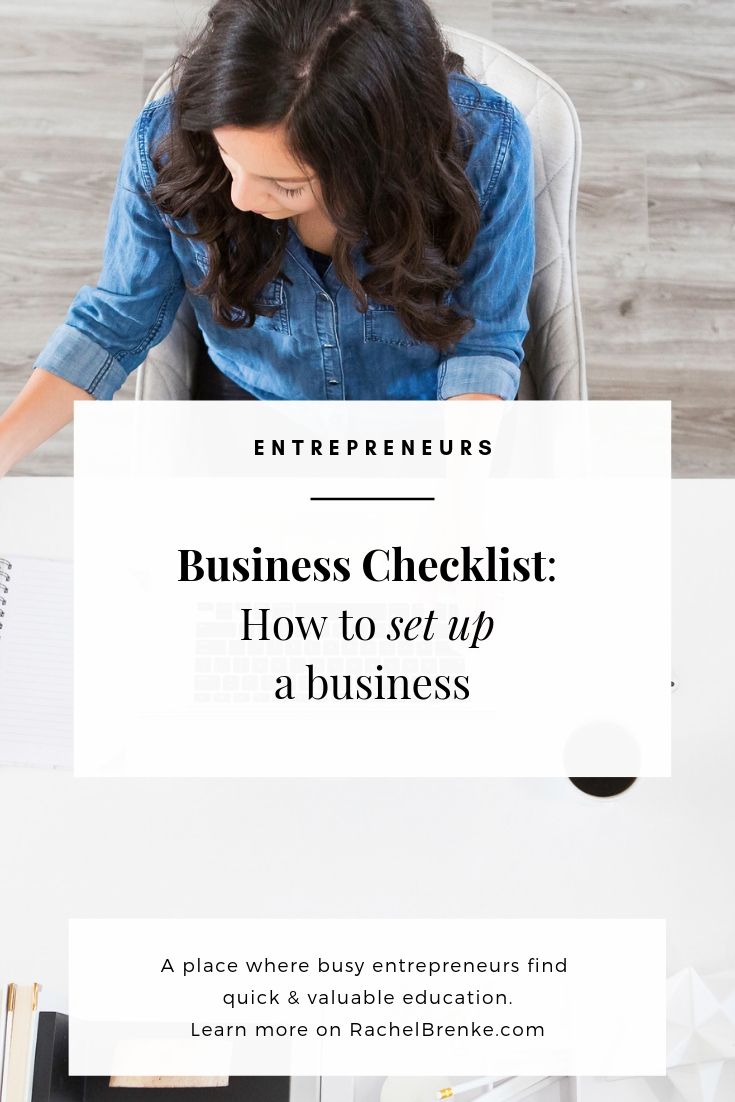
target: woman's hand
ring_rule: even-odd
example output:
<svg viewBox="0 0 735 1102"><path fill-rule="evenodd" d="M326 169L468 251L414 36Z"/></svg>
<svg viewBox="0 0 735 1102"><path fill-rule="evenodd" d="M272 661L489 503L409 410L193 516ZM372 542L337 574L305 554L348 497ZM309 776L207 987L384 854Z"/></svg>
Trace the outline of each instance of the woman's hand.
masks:
<svg viewBox="0 0 735 1102"><path fill-rule="evenodd" d="M86 391L40 368L35 368L20 394L0 418L0 476L4 476L15 464L72 420L75 400L94 400Z"/></svg>
<svg viewBox="0 0 735 1102"><path fill-rule="evenodd" d="M454 396L447 400L502 400L499 395L479 393L470 393Z"/></svg>

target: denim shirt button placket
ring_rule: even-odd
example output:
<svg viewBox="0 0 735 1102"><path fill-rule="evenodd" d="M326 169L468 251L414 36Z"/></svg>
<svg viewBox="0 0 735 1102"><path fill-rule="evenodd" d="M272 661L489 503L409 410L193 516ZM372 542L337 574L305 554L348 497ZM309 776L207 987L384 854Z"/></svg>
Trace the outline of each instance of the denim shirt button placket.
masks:
<svg viewBox="0 0 735 1102"><path fill-rule="evenodd" d="M323 365L327 387L327 397L333 399L344 398L342 383L342 365L336 337L336 316L333 299L326 292L320 291L317 295L317 321L318 331L322 352Z"/></svg>

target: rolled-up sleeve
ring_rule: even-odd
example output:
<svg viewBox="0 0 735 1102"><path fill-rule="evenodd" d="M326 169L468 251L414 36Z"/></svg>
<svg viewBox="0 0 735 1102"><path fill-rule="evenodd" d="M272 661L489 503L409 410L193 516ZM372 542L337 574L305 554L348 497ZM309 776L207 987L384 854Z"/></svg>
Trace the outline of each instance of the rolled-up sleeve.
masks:
<svg viewBox="0 0 735 1102"><path fill-rule="evenodd" d="M446 399L468 393L494 394L506 400L514 399L519 388L524 339L528 330L527 303L534 268L534 201L532 144L528 128L521 114L509 105L504 132L486 191L481 200L481 226L471 253L461 270L462 282L452 299L460 311L474 318L474 326L440 365L438 381L438 399Z"/></svg>
<svg viewBox="0 0 735 1102"><path fill-rule="evenodd" d="M180 266L173 251L170 232L150 195L154 182L149 152L153 134L169 111L163 100L146 107L137 119L126 144L110 211L102 269L96 286L83 286L74 298L63 324L53 333L34 365L68 380L99 399L111 399L130 373L144 360L149 349L163 339L169 331L185 290Z"/></svg>

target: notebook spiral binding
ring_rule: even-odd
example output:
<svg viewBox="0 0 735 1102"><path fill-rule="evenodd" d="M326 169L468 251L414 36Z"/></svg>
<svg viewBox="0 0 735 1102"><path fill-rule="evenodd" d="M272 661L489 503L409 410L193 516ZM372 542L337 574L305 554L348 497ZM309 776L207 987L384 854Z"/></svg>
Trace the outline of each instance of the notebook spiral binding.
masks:
<svg viewBox="0 0 735 1102"><path fill-rule="evenodd" d="M0 558L0 634L2 631L3 625L2 621L5 615L5 607L7 604L7 598L9 591L9 584L11 580L12 562L6 559Z"/></svg>

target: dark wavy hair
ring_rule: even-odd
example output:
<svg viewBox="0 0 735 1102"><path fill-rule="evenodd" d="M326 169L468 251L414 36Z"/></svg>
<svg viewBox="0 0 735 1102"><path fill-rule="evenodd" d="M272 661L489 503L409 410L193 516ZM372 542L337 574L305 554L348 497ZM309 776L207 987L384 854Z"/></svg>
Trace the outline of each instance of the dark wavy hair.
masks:
<svg viewBox="0 0 735 1102"><path fill-rule="evenodd" d="M211 132L225 126L252 128L283 125L293 158L318 174L327 215L337 229L333 259L336 272L364 312L370 300L393 308L411 337L443 350L451 348L475 323L455 310L447 301L479 229L479 202L465 171L472 136L449 99L448 75L464 71L463 59L450 51L425 0L218 0L209 12L206 25L173 66L172 127L153 154L158 177L152 196L160 210L174 220L189 219L208 254L208 274L193 290L208 297L216 320L224 326L252 325L257 314L270 312L256 302L264 286L280 274L286 239L281 223L235 208L230 196L230 179ZM369 272L359 280L352 258L357 247L362 250Z"/></svg>

